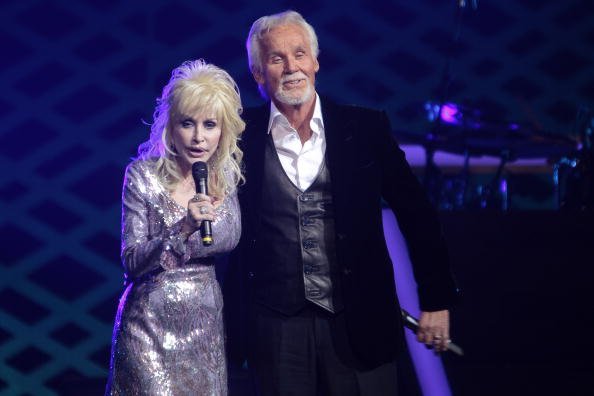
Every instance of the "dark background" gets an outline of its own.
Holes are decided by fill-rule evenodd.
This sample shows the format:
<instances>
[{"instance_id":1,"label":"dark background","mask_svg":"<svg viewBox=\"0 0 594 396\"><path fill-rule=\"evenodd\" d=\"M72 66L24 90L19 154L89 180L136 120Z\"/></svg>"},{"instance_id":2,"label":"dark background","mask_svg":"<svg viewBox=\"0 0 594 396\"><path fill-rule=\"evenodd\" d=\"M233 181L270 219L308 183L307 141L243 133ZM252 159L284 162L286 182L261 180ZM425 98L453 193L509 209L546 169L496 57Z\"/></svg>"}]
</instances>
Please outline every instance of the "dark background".
<instances>
[{"instance_id":1,"label":"dark background","mask_svg":"<svg viewBox=\"0 0 594 396\"><path fill-rule=\"evenodd\" d=\"M589 0L531 0L479 1L476 11L469 6L460 14L457 1L302 1L126 1L104 0L70 1L1 1L0 6L0 357L0 393L20 395L101 393L107 371L112 323L123 279L119 258L120 196L123 169L146 137L155 102L172 69L185 60L201 57L228 70L240 86L245 107L261 103L247 67L244 42L251 24L257 17L291 8L301 12L317 30L321 47L318 90L342 101L386 109L394 128L422 136L430 128L422 108L425 101L444 98L476 108L493 120L519 122L531 130L566 136L575 135L574 120L579 106L594 106L594 3ZM487 394L486 389L505 389L507 395L545 378L558 378L555 386L536 388L552 394L588 394L583 386L592 376L592 364L579 356L588 349L561 349L559 343L571 336L559 318L568 306L573 317L592 318L592 309L583 302L592 300L592 220L579 214L571 221L559 220L557 212L510 213L502 217L511 223L482 218L484 212L444 213L454 262L467 298L456 314L461 341L471 351L465 361L447 361L453 389L460 394ZM578 322L579 338L591 339L591 318ZM578 382L573 393L555 392L564 380ZM519 209L532 210L539 206L539 198L525 200ZM485 349L482 344L518 347ZM546 276L537 275L543 264L549 271ZM528 194L550 194L532 190L527 183ZM531 250L518 256L517 249Z\"/></svg>"}]
</instances>

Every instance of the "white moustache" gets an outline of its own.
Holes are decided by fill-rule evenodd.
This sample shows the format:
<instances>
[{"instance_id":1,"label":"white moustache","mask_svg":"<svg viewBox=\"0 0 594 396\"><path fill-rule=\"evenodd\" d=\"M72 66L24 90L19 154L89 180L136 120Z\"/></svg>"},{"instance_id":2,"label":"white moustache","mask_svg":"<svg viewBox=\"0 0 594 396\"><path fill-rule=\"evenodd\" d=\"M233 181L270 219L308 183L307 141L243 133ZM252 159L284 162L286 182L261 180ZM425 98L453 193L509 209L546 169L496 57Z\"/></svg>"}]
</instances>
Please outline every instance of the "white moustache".
<instances>
[{"instance_id":1,"label":"white moustache","mask_svg":"<svg viewBox=\"0 0 594 396\"><path fill-rule=\"evenodd\" d=\"M295 73L281 77L281 84L285 84L284 83L302 79L308 81L308 78L304 73L300 72L295 72Z\"/></svg>"}]
</instances>

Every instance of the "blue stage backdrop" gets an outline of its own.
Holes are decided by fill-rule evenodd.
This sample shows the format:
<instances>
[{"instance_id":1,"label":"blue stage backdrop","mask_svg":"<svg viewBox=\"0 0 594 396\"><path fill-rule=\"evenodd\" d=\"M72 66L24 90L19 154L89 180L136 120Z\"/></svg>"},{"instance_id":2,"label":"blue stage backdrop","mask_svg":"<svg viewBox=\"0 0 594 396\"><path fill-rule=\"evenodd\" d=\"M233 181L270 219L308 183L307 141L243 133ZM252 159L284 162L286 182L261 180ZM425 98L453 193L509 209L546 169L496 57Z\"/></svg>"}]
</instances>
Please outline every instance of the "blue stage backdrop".
<instances>
[{"instance_id":1,"label":"blue stage backdrop","mask_svg":"<svg viewBox=\"0 0 594 396\"><path fill-rule=\"evenodd\" d=\"M154 103L172 68L187 60L201 57L228 70L239 81L245 106L261 103L249 72L243 43L253 20L262 15L293 8L301 12L317 29L321 49L318 88L340 101L387 109L394 128L421 134L428 129L422 103L442 98L476 107L498 119L518 122L555 134L571 134L577 107L594 102L594 6L590 0L543 0L467 1L458 30L455 17L461 2L452 0L390 1L303 1L203 0L151 1L83 0L77 1L1 0L0 9L0 393L14 395L65 394L64 384L93 383L101 389L107 372L112 323L123 280L119 257L120 191L124 167L135 154L137 145L147 137ZM442 88L449 78L451 82L447 91ZM460 38L451 46L456 30Z\"/></svg>"}]
</instances>

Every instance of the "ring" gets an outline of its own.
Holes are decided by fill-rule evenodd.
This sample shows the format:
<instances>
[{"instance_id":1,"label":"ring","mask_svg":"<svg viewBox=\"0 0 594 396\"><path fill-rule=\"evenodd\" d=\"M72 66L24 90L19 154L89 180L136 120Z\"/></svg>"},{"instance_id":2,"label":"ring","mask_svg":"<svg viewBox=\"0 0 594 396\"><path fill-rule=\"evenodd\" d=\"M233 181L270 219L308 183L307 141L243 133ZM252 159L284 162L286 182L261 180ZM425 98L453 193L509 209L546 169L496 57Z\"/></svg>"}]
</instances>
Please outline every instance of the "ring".
<instances>
[{"instance_id":1,"label":"ring","mask_svg":"<svg viewBox=\"0 0 594 396\"><path fill-rule=\"evenodd\" d=\"M191 199L192 202L199 202L199 200L200 200L198 195L194 195Z\"/></svg>"},{"instance_id":2,"label":"ring","mask_svg":"<svg viewBox=\"0 0 594 396\"><path fill-rule=\"evenodd\" d=\"M199 209L200 214L204 214L203 215L207 213L207 208L203 206L202 205Z\"/></svg>"}]
</instances>

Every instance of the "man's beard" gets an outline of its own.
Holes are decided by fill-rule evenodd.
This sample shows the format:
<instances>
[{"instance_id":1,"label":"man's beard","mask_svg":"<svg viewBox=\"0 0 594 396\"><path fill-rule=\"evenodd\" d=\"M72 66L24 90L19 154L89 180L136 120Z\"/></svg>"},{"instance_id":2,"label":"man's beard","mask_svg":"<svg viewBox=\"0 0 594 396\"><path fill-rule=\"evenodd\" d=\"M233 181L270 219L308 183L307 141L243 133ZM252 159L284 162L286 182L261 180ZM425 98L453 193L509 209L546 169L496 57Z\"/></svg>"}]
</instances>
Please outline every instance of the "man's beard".
<instances>
[{"instance_id":1,"label":"man's beard","mask_svg":"<svg viewBox=\"0 0 594 396\"><path fill-rule=\"evenodd\" d=\"M282 78L278 87L275 93L274 92L274 97L280 102L287 105L300 105L305 103L309 101L312 97L314 91L312 88L308 77L301 73L285 77ZM290 90L283 90L283 83L287 81L296 78L301 78L305 79L306 86L302 94L298 96Z\"/></svg>"}]
</instances>

